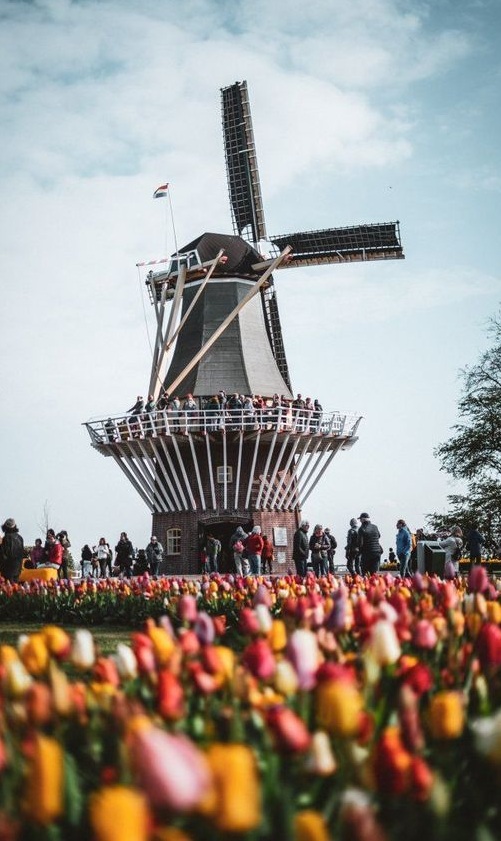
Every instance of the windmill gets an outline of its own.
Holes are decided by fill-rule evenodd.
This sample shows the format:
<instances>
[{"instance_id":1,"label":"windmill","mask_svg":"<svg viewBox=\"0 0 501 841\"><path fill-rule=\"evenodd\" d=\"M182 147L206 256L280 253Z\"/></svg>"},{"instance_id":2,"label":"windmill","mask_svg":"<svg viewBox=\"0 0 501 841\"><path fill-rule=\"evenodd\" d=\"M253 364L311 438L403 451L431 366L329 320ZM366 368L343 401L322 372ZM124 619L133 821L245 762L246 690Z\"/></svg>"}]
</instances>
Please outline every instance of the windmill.
<instances>
[{"instance_id":1,"label":"windmill","mask_svg":"<svg viewBox=\"0 0 501 841\"><path fill-rule=\"evenodd\" d=\"M403 258L398 222L325 229L267 237L247 86L244 80L221 90L223 132L233 235L205 232L178 250L165 267L149 271L145 280L157 322L149 389L157 404L153 412L86 423L94 449L114 459L145 502L153 516L153 529L167 548L167 571L198 572L200 551L209 532L220 539L223 546L223 564L230 568L229 537L237 525L258 525L275 541L277 564L289 560L293 534L303 506L337 452L355 444L360 417L342 412L305 409L293 396L282 335L273 272L295 267ZM255 406L232 399L223 406L210 398L219 394L260 397ZM261 256L262 243L268 243L269 258Z\"/></svg>"}]
</instances>

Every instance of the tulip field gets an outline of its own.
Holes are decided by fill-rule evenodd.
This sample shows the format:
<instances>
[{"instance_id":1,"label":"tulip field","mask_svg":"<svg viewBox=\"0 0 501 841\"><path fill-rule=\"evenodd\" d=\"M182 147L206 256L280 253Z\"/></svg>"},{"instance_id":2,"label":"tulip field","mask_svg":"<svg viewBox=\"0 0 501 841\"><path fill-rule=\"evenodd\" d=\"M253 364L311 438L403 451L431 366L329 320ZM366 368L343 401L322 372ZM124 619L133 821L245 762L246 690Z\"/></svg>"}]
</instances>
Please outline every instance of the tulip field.
<instances>
[{"instance_id":1,"label":"tulip field","mask_svg":"<svg viewBox=\"0 0 501 841\"><path fill-rule=\"evenodd\" d=\"M0 580L0 623L19 621L25 629L14 645L0 644L0 841L317 841L498 841L501 837L501 581L478 566L468 576L449 581L418 574L404 580L385 574L368 577L241 577L217 575L193 580L171 578L11 584ZM91 628L108 622L133 629L111 654L100 653Z\"/></svg>"}]
</instances>

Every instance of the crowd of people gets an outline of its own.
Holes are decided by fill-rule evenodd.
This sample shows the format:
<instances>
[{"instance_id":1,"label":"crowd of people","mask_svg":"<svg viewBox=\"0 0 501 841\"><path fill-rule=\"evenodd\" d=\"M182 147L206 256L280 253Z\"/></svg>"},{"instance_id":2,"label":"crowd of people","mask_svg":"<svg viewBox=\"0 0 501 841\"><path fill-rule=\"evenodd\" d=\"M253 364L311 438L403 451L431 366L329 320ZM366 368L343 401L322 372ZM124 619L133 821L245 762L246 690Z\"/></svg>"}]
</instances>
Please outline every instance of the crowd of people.
<instances>
[{"instance_id":1,"label":"crowd of people","mask_svg":"<svg viewBox=\"0 0 501 841\"><path fill-rule=\"evenodd\" d=\"M190 393L183 398L162 394L156 402L151 393L146 400L139 394L132 408L127 410L128 417L118 421L108 418L104 425L106 440L110 443L129 435L133 438L146 437L156 431L184 432L196 426L202 426L210 432L226 429L249 429L275 428L279 424L284 429L315 433L320 431L323 412L323 408L318 399L304 398L299 392L294 400L275 394L271 397L233 393L228 396L223 389L211 396L196 398Z\"/></svg>"},{"instance_id":2,"label":"crowd of people","mask_svg":"<svg viewBox=\"0 0 501 841\"><path fill-rule=\"evenodd\" d=\"M395 551L390 547L387 560L397 565L398 574L403 578L417 570L417 549L420 542L432 542L445 552L444 574L451 578L459 573L459 563L466 551L472 565L481 563L487 542L474 523L464 536L459 525L436 534L427 534L420 528L413 534L403 518L396 521ZM60 578L69 578L72 559L69 550L71 545L67 530L47 529L45 540L37 538L27 557L23 539L13 518L9 518L2 524L3 538L0 544L0 575L11 581L17 581L23 567L56 569ZM164 552L163 546L154 534L145 549L136 550L126 532L122 532L113 550L104 536L93 547L86 543L81 551L80 571L83 577L133 576L148 572L152 575L160 575ZM297 575L303 577L310 571L318 577L336 572L335 555L339 544L329 528L316 523L311 534L309 521L303 520L294 534L292 557ZM380 572L383 552L379 529L371 520L368 512L362 512L359 517L350 519L344 550L346 573L365 575ZM248 533L239 525L230 538L229 548L235 572L241 576L272 574L275 557L273 541L262 530L258 524ZM222 550L221 541L209 531L201 548L202 573L218 573Z\"/></svg>"}]
</instances>

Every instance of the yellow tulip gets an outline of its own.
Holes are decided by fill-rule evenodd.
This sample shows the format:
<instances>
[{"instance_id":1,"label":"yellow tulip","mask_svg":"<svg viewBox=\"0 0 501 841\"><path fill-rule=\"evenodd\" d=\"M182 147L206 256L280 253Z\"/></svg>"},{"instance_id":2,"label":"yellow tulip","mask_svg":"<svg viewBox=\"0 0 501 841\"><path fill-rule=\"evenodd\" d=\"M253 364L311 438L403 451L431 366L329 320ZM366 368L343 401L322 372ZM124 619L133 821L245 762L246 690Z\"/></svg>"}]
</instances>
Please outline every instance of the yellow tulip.
<instances>
[{"instance_id":1,"label":"yellow tulip","mask_svg":"<svg viewBox=\"0 0 501 841\"><path fill-rule=\"evenodd\" d=\"M463 732L465 721L465 716L463 699L460 693L455 691L441 691L434 696L431 700L429 710L429 720L432 736L436 739L454 739L459 737Z\"/></svg>"},{"instance_id":2,"label":"yellow tulip","mask_svg":"<svg viewBox=\"0 0 501 841\"><path fill-rule=\"evenodd\" d=\"M487 619L491 622L497 624L501 624L501 604L496 601L487 601Z\"/></svg>"},{"instance_id":3,"label":"yellow tulip","mask_svg":"<svg viewBox=\"0 0 501 841\"><path fill-rule=\"evenodd\" d=\"M13 646L4 644L0 646L0 664L7 666L12 662L20 659L16 650Z\"/></svg>"},{"instance_id":4,"label":"yellow tulip","mask_svg":"<svg viewBox=\"0 0 501 841\"><path fill-rule=\"evenodd\" d=\"M46 642L50 654L56 657L63 657L69 654L71 650L71 640L68 634L61 628L57 626L45 626L41 632Z\"/></svg>"},{"instance_id":5,"label":"yellow tulip","mask_svg":"<svg viewBox=\"0 0 501 841\"><path fill-rule=\"evenodd\" d=\"M44 674L48 668L49 660L49 653L45 639L42 633L36 633L29 636L24 643L20 651L20 658L28 672L34 676L38 676Z\"/></svg>"},{"instance_id":6,"label":"yellow tulip","mask_svg":"<svg viewBox=\"0 0 501 841\"><path fill-rule=\"evenodd\" d=\"M207 757L213 777L214 793L211 806L207 810L217 829L231 833L245 833L257 828L262 821L260 782L255 757L251 748L243 744L230 744L214 743L208 748Z\"/></svg>"},{"instance_id":7,"label":"yellow tulip","mask_svg":"<svg viewBox=\"0 0 501 841\"><path fill-rule=\"evenodd\" d=\"M235 660L235 656L233 650L225 646L215 646L215 650L217 654L220 665L220 675L226 684L231 682L234 676Z\"/></svg>"},{"instance_id":8,"label":"yellow tulip","mask_svg":"<svg viewBox=\"0 0 501 841\"><path fill-rule=\"evenodd\" d=\"M157 663L161 666L164 666L168 664L172 656L175 646L175 642L165 629L161 627L153 626L148 629L148 635L153 644L153 649Z\"/></svg>"},{"instance_id":9,"label":"yellow tulip","mask_svg":"<svg viewBox=\"0 0 501 841\"><path fill-rule=\"evenodd\" d=\"M294 828L294 841L330 841L331 837L325 821L321 813L314 810L304 810L297 813L295 817Z\"/></svg>"},{"instance_id":10,"label":"yellow tulip","mask_svg":"<svg viewBox=\"0 0 501 841\"><path fill-rule=\"evenodd\" d=\"M64 757L62 745L55 739L36 732L34 739L33 753L29 763L26 787L26 811L28 818L35 822L45 826L57 820L63 812L64 776Z\"/></svg>"},{"instance_id":11,"label":"yellow tulip","mask_svg":"<svg viewBox=\"0 0 501 841\"><path fill-rule=\"evenodd\" d=\"M147 841L148 837L149 813L146 798L141 792L119 784L103 788L92 795L89 801L89 812L90 822L96 841Z\"/></svg>"},{"instance_id":12,"label":"yellow tulip","mask_svg":"<svg viewBox=\"0 0 501 841\"><path fill-rule=\"evenodd\" d=\"M363 706L362 696L355 686L345 680L327 680L320 683L317 687L315 695L315 702L317 721L318 725L329 733L335 735L348 738L357 734L360 726L360 716Z\"/></svg>"},{"instance_id":13,"label":"yellow tulip","mask_svg":"<svg viewBox=\"0 0 501 841\"><path fill-rule=\"evenodd\" d=\"M282 651L286 647L287 641L287 633L285 623L279 619L274 619L268 636L270 645L273 651L276 652Z\"/></svg>"}]
</instances>

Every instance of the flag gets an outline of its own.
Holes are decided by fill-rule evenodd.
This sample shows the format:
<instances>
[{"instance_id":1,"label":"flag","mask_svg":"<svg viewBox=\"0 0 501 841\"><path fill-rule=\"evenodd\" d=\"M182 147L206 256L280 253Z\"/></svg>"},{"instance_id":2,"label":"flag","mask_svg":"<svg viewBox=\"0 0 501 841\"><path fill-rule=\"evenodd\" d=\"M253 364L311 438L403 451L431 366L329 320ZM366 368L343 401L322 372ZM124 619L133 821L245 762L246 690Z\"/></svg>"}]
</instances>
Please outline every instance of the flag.
<instances>
[{"instance_id":1,"label":"flag","mask_svg":"<svg viewBox=\"0 0 501 841\"><path fill-rule=\"evenodd\" d=\"M162 185L154 191L153 198L165 197L167 194L168 189L169 185L167 182L166 184Z\"/></svg>"}]
</instances>

